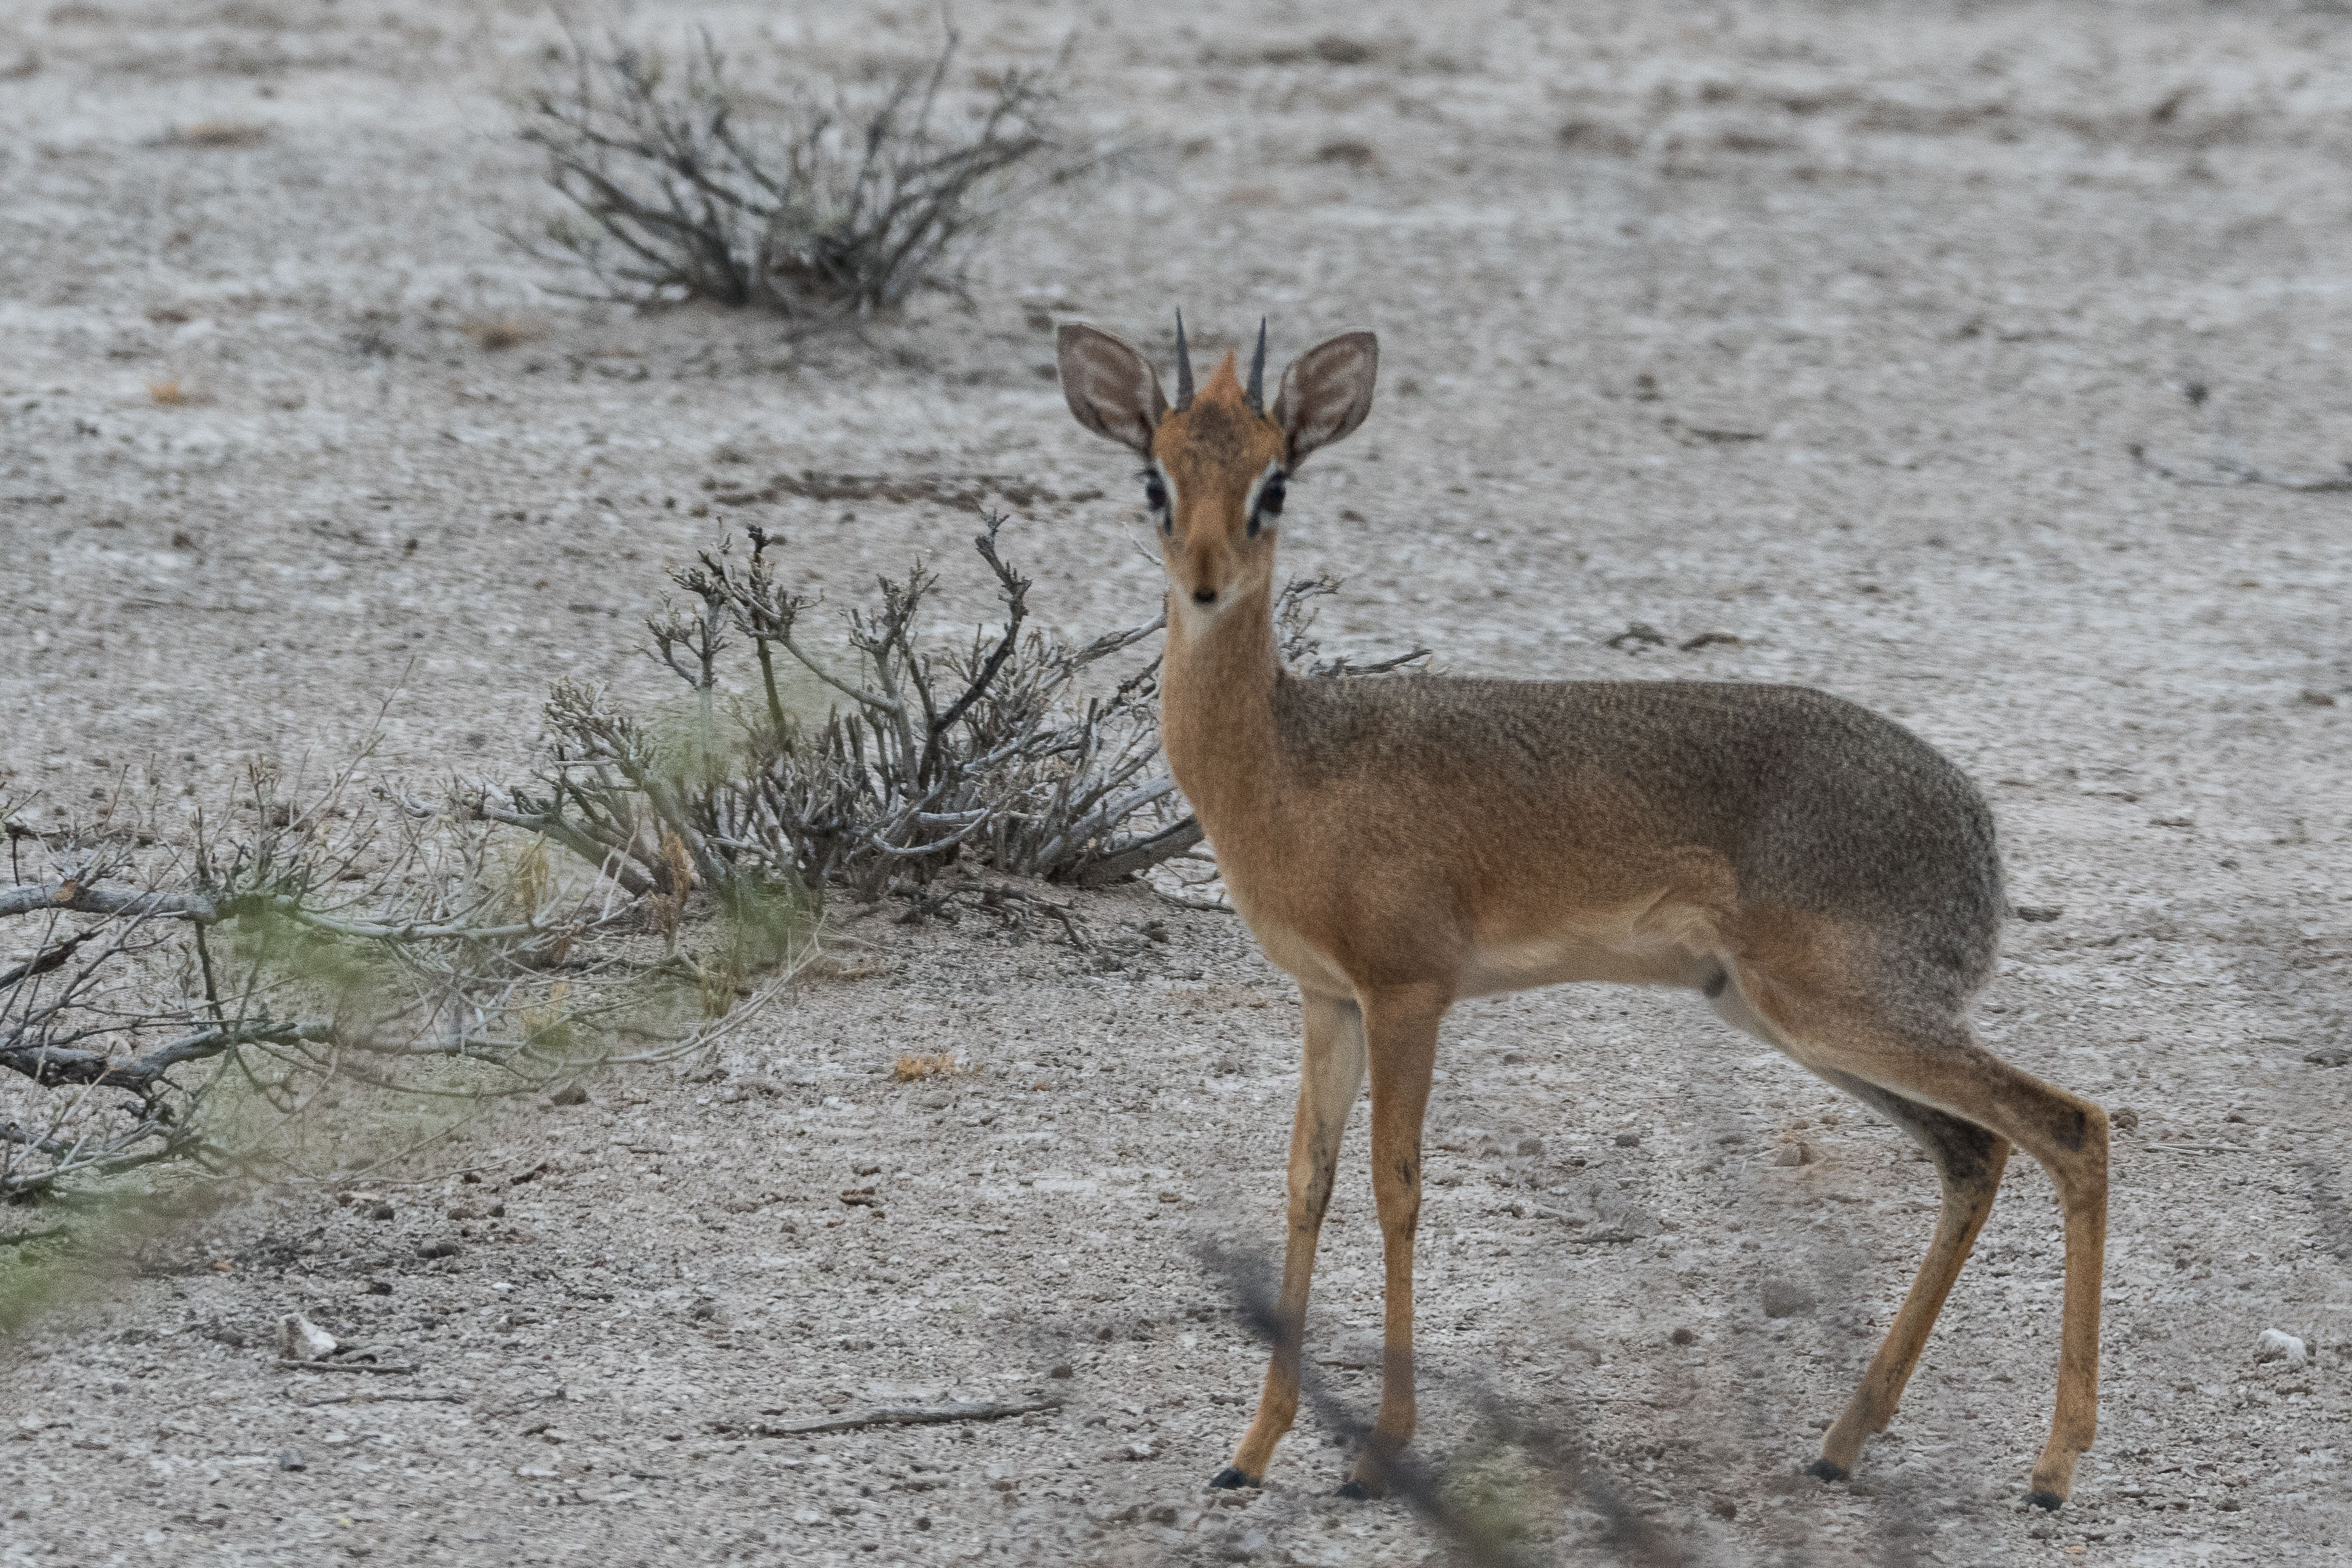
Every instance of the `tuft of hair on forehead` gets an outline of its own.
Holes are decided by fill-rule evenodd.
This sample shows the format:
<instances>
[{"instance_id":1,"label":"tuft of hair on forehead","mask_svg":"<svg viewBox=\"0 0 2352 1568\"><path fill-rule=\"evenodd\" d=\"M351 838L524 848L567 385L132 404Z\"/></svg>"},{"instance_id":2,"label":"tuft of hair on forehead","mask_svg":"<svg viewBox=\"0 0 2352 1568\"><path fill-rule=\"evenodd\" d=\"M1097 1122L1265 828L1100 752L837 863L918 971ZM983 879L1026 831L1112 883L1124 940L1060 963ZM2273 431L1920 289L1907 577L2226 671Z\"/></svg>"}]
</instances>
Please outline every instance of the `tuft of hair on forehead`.
<instances>
[{"instance_id":1,"label":"tuft of hair on forehead","mask_svg":"<svg viewBox=\"0 0 2352 1568\"><path fill-rule=\"evenodd\" d=\"M1189 408L1171 417L1171 429L1181 428L1185 442L1197 447L1237 454L1250 440L1252 432L1260 427L1271 428L1265 415L1249 404L1244 390L1236 374L1236 357L1230 350L1209 380L1200 388Z\"/></svg>"},{"instance_id":2,"label":"tuft of hair on forehead","mask_svg":"<svg viewBox=\"0 0 2352 1568\"><path fill-rule=\"evenodd\" d=\"M1230 349L1206 384L1196 393L1195 403L1209 402L1246 406L1246 396L1236 372L1236 353Z\"/></svg>"}]
</instances>

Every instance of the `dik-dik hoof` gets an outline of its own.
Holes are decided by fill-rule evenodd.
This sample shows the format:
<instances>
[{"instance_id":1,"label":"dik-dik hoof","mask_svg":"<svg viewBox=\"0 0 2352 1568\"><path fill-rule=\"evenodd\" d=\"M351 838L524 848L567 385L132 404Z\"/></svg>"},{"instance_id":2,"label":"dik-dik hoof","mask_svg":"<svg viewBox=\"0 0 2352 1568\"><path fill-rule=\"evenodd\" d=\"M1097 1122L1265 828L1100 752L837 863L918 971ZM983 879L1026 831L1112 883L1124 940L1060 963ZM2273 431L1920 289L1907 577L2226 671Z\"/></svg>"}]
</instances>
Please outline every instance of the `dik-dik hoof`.
<instances>
[{"instance_id":1,"label":"dik-dik hoof","mask_svg":"<svg viewBox=\"0 0 2352 1568\"><path fill-rule=\"evenodd\" d=\"M1825 1482L1843 1482L1851 1479L1851 1471L1824 1458L1816 1459L1804 1472Z\"/></svg>"},{"instance_id":2,"label":"dik-dik hoof","mask_svg":"<svg viewBox=\"0 0 2352 1568\"><path fill-rule=\"evenodd\" d=\"M1338 1490L1336 1495L1343 1499L1353 1500L1372 1500L1383 1495L1360 1479L1351 1479L1341 1485Z\"/></svg>"},{"instance_id":3,"label":"dik-dik hoof","mask_svg":"<svg viewBox=\"0 0 2352 1568\"><path fill-rule=\"evenodd\" d=\"M2029 1504L2049 1511L2055 1511L2063 1505L2065 1500L2057 1493L2042 1490L2033 1490L2027 1494L2026 1500Z\"/></svg>"},{"instance_id":4,"label":"dik-dik hoof","mask_svg":"<svg viewBox=\"0 0 2352 1568\"><path fill-rule=\"evenodd\" d=\"M1237 1468L1228 1467L1217 1474L1208 1485L1213 1490L1238 1490L1260 1487L1262 1478L1250 1476Z\"/></svg>"}]
</instances>

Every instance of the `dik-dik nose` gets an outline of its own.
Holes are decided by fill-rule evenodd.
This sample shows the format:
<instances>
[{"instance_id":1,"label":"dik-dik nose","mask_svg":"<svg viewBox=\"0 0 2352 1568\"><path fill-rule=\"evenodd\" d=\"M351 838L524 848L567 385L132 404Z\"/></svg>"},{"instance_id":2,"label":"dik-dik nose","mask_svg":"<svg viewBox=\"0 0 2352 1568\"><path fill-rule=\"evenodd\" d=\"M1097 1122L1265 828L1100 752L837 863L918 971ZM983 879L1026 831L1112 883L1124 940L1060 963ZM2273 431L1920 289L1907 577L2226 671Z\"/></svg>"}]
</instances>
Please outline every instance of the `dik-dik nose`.
<instances>
[{"instance_id":1,"label":"dik-dik nose","mask_svg":"<svg viewBox=\"0 0 2352 1568\"><path fill-rule=\"evenodd\" d=\"M1207 605L1214 603L1218 597L1218 591L1213 587L1204 586L1194 589L1192 597L1197 604Z\"/></svg>"}]
</instances>

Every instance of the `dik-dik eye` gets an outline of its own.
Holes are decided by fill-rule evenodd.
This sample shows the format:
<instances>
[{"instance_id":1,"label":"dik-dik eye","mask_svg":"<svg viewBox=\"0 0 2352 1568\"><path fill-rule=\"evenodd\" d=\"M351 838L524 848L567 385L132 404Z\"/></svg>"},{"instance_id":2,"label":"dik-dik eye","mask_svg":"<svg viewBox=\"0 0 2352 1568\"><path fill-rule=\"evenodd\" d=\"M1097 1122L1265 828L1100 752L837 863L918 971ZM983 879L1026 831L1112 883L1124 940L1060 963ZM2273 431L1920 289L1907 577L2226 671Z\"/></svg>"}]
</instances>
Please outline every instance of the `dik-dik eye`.
<instances>
[{"instance_id":1,"label":"dik-dik eye","mask_svg":"<svg viewBox=\"0 0 2352 1568\"><path fill-rule=\"evenodd\" d=\"M1170 527L1168 491L1164 480L1156 473L1146 473L1145 477L1145 498L1149 508L1160 519L1163 528Z\"/></svg>"},{"instance_id":2,"label":"dik-dik eye","mask_svg":"<svg viewBox=\"0 0 2352 1568\"><path fill-rule=\"evenodd\" d=\"M1255 538L1265 521L1280 517L1286 497L1286 476L1278 471L1265 479L1259 488L1255 507L1248 521L1247 531L1250 537Z\"/></svg>"}]
</instances>

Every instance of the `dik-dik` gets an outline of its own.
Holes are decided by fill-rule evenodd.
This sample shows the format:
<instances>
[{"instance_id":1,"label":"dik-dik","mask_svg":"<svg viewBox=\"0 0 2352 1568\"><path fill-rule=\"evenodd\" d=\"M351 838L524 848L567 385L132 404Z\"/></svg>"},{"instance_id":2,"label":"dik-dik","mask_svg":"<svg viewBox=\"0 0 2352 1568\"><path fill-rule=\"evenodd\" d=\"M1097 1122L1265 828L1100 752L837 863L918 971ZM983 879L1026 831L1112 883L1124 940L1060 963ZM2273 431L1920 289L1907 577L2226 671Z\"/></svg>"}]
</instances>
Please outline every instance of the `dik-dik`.
<instances>
[{"instance_id":1,"label":"dik-dik","mask_svg":"<svg viewBox=\"0 0 2352 1568\"><path fill-rule=\"evenodd\" d=\"M1064 325L1057 341L1063 388L1079 423L1138 452L1169 583L1162 718L1165 752L1211 842L1236 910L1303 993L1305 1058L1289 1158L1287 1242L1272 1358L1256 1416L1215 1486L1257 1485L1297 1412L1304 1311L1344 1124L1370 1070L1372 1178L1385 1254L1385 1356L1381 1409L1345 1491L1377 1494L1414 1427L1412 1249L1421 1200L1422 1134L1442 1017L1459 998L1575 980L1676 986L1893 1121L1923 1147L1942 1179L1942 1213L1914 1285L1811 1471L1829 1480L1847 1477L1867 1436L1885 1428L1990 1206L2012 1143L2043 1165L2057 1187L2066 1226L2063 1315L2053 1428L2032 1474L2032 1501L2057 1508L2095 1432L2109 1128L2099 1107L2004 1063L1978 1042L1967 1008L1993 971L2005 903L1990 813L1966 776L1916 736L1863 707L1803 687L1689 682L1531 682L1408 675L1360 680L1295 678L1278 658L1272 618L1277 540L1289 481L1312 453L1353 433L1370 410L1379 351L1370 332L1336 337L1289 365L1269 408L1264 396L1265 329L1245 385L1231 354L1196 393L1179 322L1175 402L1136 350L1088 326Z\"/></svg>"}]
</instances>

